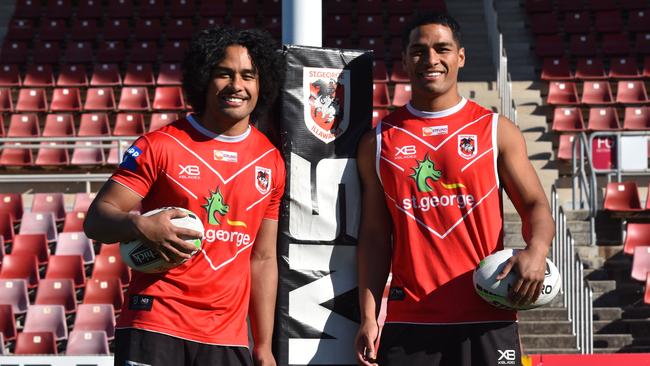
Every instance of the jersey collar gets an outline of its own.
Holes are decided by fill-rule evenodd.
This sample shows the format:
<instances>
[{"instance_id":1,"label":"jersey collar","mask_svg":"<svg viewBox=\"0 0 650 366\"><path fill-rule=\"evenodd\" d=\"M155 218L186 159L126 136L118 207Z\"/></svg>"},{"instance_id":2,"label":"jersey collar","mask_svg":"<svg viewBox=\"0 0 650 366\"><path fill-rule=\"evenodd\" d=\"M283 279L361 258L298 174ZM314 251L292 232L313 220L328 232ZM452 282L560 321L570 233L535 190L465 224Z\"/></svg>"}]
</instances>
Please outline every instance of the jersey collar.
<instances>
[{"instance_id":1,"label":"jersey collar","mask_svg":"<svg viewBox=\"0 0 650 366\"><path fill-rule=\"evenodd\" d=\"M249 125L244 133L236 136L229 136L221 134L217 134L207 129L202 125L194 118L192 114L188 114L186 117L190 124L200 133L208 137L218 141L232 143L243 141L245 139L250 135L251 130L251 126Z\"/></svg>"},{"instance_id":2,"label":"jersey collar","mask_svg":"<svg viewBox=\"0 0 650 366\"><path fill-rule=\"evenodd\" d=\"M467 98L462 97L458 104L445 110L432 112L426 111L421 111L413 107L410 102L406 106L409 112L418 117L423 118L437 118L446 117L455 113L462 109L467 103Z\"/></svg>"}]
</instances>

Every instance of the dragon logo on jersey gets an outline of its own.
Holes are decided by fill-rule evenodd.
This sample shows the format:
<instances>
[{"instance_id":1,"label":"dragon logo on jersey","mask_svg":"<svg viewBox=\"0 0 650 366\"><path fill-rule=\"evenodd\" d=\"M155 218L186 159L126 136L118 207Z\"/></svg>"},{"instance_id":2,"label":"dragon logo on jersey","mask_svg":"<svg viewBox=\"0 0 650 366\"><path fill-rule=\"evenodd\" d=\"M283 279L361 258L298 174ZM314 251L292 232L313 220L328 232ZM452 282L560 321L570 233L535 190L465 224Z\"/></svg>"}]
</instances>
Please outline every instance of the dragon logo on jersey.
<instances>
[{"instance_id":1,"label":"dragon logo on jersey","mask_svg":"<svg viewBox=\"0 0 650 366\"><path fill-rule=\"evenodd\" d=\"M304 116L306 125L310 132L325 143L333 141L347 130L349 123L350 87L350 70L323 68L314 68L304 67L303 72Z\"/></svg>"},{"instance_id":2,"label":"dragon logo on jersey","mask_svg":"<svg viewBox=\"0 0 650 366\"><path fill-rule=\"evenodd\" d=\"M433 179L434 182L439 180L442 174L441 170L436 170L434 162L430 159L427 153L422 161L416 159L417 167L411 168L415 172L409 176L414 179L417 185L418 191L423 192L432 192L432 187L428 183L428 179Z\"/></svg>"},{"instance_id":3,"label":"dragon logo on jersey","mask_svg":"<svg viewBox=\"0 0 650 366\"><path fill-rule=\"evenodd\" d=\"M210 197L205 197L207 204L200 206L205 208L208 214L208 223L212 225L220 225L220 221L218 215L223 216L227 214L229 210L229 206L225 202L223 196L218 186L216 192L210 191Z\"/></svg>"},{"instance_id":4,"label":"dragon logo on jersey","mask_svg":"<svg viewBox=\"0 0 650 366\"><path fill-rule=\"evenodd\" d=\"M271 169L258 166L255 166L255 186L260 193L264 194L268 193L271 187Z\"/></svg>"},{"instance_id":5,"label":"dragon logo on jersey","mask_svg":"<svg viewBox=\"0 0 650 366\"><path fill-rule=\"evenodd\" d=\"M477 155L477 135L466 135L458 134L458 155L466 159L470 159Z\"/></svg>"}]
</instances>

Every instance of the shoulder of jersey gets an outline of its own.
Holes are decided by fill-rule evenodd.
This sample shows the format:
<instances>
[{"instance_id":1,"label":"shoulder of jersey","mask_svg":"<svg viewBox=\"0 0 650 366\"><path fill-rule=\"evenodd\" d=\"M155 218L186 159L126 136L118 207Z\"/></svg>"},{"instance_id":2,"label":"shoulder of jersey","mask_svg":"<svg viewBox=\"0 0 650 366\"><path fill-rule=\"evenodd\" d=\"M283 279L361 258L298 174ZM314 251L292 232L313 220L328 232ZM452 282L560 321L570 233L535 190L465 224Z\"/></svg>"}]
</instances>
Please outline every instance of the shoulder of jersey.
<instances>
[{"instance_id":1,"label":"shoulder of jersey","mask_svg":"<svg viewBox=\"0 0 650 366\"><path fill-rule=\"evenodd\" d=\"M398 122L406 118L409 118L411 115L406 106L402 106L397 108L393 111L384 117L382 118L382 122L388 122L392 124L395 122Z\"/></svg>"}]
</instances>

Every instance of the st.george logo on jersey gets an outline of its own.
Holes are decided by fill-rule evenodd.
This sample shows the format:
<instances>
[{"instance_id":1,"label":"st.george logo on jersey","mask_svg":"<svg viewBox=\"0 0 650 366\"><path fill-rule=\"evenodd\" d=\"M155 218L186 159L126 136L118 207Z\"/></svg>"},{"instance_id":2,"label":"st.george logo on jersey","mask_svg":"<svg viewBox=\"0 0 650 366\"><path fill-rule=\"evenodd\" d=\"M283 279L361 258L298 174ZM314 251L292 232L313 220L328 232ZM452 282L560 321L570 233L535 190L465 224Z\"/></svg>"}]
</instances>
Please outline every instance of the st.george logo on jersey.
<instances>
[{"instance_id":1,"label":"st.george logo on jersey","mask_svg":"<svg viewBox=\"0 0 650 366\"><path fill-rule=\"evenodd\" d=\"M260 193L265 194L269 192L271 187L271 169L258 166L255 166L255 186Z\"/></svg>"},{"instance_id":2,"label":"st.george logo on jersey","mask_svg":"<svg viewBox=\"0 0 650 366\"><path fill-rule=\"evenodd\" d=\"M350 70L323 68L316 68L304 67L303 72L303 103L305 124L310 132L325 143L333 141L347 130L349 124L350 96Z\"/></svg>"},{"instance_id":3,"label":"st.george logo on jersey","mask_svg":"<svg viewBox=\"0 0 650 366\"><path fill-rule=\"evenodd\" d=\"M458 137L458 155L466 159L470 159L476 156L478 148L477 143L477 135L473 135L459 134Z\"/></svg>"}]
</instances>

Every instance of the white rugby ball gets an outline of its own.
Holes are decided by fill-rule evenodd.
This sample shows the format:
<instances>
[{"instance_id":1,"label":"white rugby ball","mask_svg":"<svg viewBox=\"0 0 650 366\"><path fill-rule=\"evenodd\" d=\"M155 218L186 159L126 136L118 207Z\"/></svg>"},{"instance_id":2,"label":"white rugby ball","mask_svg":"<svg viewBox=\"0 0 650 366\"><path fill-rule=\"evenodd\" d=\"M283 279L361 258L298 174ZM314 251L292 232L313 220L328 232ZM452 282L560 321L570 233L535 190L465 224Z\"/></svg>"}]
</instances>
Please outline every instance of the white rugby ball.
<instances>
[{"instance_id":1,"label":"white rugby ball","mask_svg":"<svg viewBox=\"0 0 650 366\"><path fill-rule=\"evenodd\" d=\"M500 273L507 262L519 249L504 249L485 257L474 271L473 276L474 287L479 296L492 305L502 309L517 310L526 310L536 308L550 303L560 290L561 286L561 276L556 266L547 258L546 265L545 277L541 292L537 300L531 304L523 306L514 306L509 299L508 296L510 289L518 279L518 275L513 269L503 280L496 280L496 276Z\"/></svg>"},{"instance_id":2,"label":"white rugby ball","mask_svg":"<svg viewBox=\"0 0 650 366\"><path fill-rule=\"evenodd\" d=\"M154 251L145 245L139 240L120 243L120 251L122 259L129 267L140 272L149 273L161 273L178 266L185 262L171 263L167 262ZM200 218L191 211L184 208L176 207L163 207L144 213L143 216L151 216L165 210L178 209L187 213L187 216L180 218L175 218L170 220L175 226L194 230L203 233L204 227ZM202 239L187 239L186 241L195 245L197 250L192 253L192 256L201 249Z\"/></svg>"}]
</instances>

